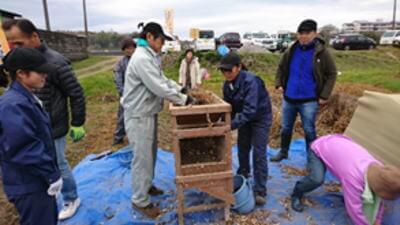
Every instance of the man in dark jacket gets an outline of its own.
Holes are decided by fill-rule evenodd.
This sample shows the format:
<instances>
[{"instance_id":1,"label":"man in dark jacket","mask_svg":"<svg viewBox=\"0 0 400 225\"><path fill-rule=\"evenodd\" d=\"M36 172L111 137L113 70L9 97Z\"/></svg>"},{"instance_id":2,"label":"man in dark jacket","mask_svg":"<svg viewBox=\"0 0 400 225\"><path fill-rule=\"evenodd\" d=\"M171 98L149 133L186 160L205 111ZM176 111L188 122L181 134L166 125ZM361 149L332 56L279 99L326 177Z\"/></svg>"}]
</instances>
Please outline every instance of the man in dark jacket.
<instances>
[{"instance_id":1,"label":"man in dark jacket","mask_svg":"<svg viewBox=\"0 0 400 225\"><path fill-rule=\"evenodd\" d=\"M263 81L255 75L247 71L243 70L240 57L235 53L231 52L222 58L219 68L222 72L226 80L223 87L224 100L232 105L232 112L233 118L231 124L231 130L238 129L238 149L239 167L237 173L247 178L250 172L250 167L249 160L251 147L253 147L253 169L255 185L253 189L257 205L262 205L266 203L266 199L267 191L266 186L268 174L267 156L266 151L268 141L268 137L272 119L271 102Z\"/></svg>"},{"instance_id":2,"label":"man in dark jacket","mask_svg":"<svg viewBox=\"0 0 400 225\"><path fill-rule=\"evenodd\" d=\"M41 52L48 62L58 65L56 72L48 75L45 86L41 89L35 91L35 93L43 103L46 110L50 117L52 128L52 135L55 146L58 166L61 172L63 180L63 186L62 191L64 202L64 206L59 215L59 219L62 220L71 217L76 211L80 204L80 200L77 193L76 183L72 175L71 170L65 156L66 138L69 128L69 117L68 100L70 105L71 119L71 130L70 134L74 142L78 141L84 137L85 133L83 126L85 121L85 100L82 87L78 82L72 69L68 61L59 53L48 47L46 43L40 40L37 29L29 20L23 19L5 20L2 25L4 31L9 42L16 47L23 47L36 48Z\"/></svg>"},{"instance_id":3,"label":"man in dark jacket","mask_svg":"<svg viewBox=\"0 0 400 225\"><path fill-rule=\"evenodd\" d=\"M316 130L315 126L316 118L320 105L326 104L335 84L337 72L335 63L323 40L316 35L317 23L312 20L305 20L298 26L298 39L284 54L281 59L277 73L275 86L278 92L283 94L281 132L281 150L276 156L271 158L271 161L280 161L288 158L288 153L292 135L293 128L298 112L300 115L305 135L307 154L309 151L311 142L316 139Z\"/></svg>"},{"instance_id":4,"label":"man in dark jacket","mask_svg":"<svg viewBox=\"0 0 400 225\"><path fill-rule=\"evenodd\" d=\"M122 98L125 80L125 72L128 65L130 59L136 48L136 44L130 36L121 41L121 48L123 52L124 56L119 60L115 66L114 71L114 79L120 98ZM114 133L114 140L113 145L116 145L122 143L124 138L126 134L124 123L124 113L122 105L120 103L117 118L117 124L116 129Z\"/></svg>"}]
</instances>

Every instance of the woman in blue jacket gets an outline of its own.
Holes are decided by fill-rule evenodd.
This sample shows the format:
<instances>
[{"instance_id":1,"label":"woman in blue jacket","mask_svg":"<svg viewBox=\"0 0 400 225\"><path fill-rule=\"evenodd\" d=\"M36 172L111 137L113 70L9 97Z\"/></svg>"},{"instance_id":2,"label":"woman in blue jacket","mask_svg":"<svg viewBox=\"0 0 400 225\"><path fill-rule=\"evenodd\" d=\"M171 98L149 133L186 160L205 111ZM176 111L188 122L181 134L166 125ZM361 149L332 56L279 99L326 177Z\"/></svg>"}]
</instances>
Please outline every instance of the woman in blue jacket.
<instances>
[{"instance_id":1,"label":"woman in blue jacket","mask_svg":"<svg viewBox=\"0 0 400 225\"><path fill-rule=\"evenodd\" d=\"M0 160L4 190L8 198L16 207L20 218L20 225L36 224L57 225L57 215L56 194L60 192L62 185L62 181L56 159L54 143L51 134L51 127L49 118L42 105L41 101L32 93L33 89L43 88L48 73L53 72L55 68L52 64L48 64L46 60L38 50L27 48L17 48L10 51L3 59L4 64L0 66L1 85L7 86L9 78L11 78L11 85L0 98Z\"/></svg>"},{"instance_id":2,"label":"woman in blue jacket","mask_svg":"<svg viewBox=\"0 0 400 225\"><path fill-rule=\"evenodd\" d=\"M250 163L249 165L251 147L253 147L253 161L254 193L257 205L262 205L266 203L266 199L267 191L266 186L268 175L268 170L266 149L267 149L269 131L271 126L272 120L271 104L269 96L264 83L260 78L244 69L241 63L240 57L236 53L232 52L223 57L220 63L219 68L222 72L226 80L223 87L224 100L232 105L232 113L233 117L231 125L232 130L238 129L238 148L239 168L236 174L240 174L248 178L250 171Z\"/></svg>"}]
</instances>

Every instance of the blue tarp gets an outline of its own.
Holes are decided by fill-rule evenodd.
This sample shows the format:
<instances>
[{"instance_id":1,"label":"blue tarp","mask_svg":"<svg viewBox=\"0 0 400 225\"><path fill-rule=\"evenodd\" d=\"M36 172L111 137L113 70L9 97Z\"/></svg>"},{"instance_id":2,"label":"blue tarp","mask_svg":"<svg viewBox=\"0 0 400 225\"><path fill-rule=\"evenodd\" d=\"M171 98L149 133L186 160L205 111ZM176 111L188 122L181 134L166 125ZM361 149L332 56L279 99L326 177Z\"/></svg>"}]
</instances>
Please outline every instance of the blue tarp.
<instances>
[{"instance_id":1,"label":"blue tarp","mask_svg":"<svg viewBox=\"0 0 400 225\"><path fill-rule=\"evenodd\" d=\"M130 147L126 147L100 160L91 161L96 155L89 155L74 168L73 173L77 182L79 195L82 201L80 208L76 215L71 219L61 222L61 225L90 225L94 224L111 225L158 224L177 224L176 205L176 187L174 183L175 172L174 167L174 154L164 151L158 151L156 170L155 185L165 190L165 194L152 199L165 213L156 221L145 219L142 215L131 208L131 179L130 162L132 158ZM341 193L328 193L322 187L310 193L308 197L315 205L300 213L290 210L291 221L280 216L285 210L282 200L289 196L296 181L301 177L291 176L283 172L279 163L269 163L268 197L267 203L263 208L272 212L267 221L277 221L283 225L301 225L313 222L320 225L329 224L351 224L350 220L345 211L343 198ZM290 153L290 160L284 160L282 164L288 165L299 168L304 168L305 162L305 145L303 139L292 142ZM215 210L211 211L185 215L185 224L207 224L214 221L220 221L223 217L223 210ZM387 202L383 225L400 225L400 201ZM185 202L188 206L216 200L196 190L186 190L185 195ZM237 148L233 147L233 168L235 172L238 166L237 153ZM336 182L335 178L328 173L326 177L326 182ZM277 152L269 150L268 156Z\"/></svg>"}]
</instances>

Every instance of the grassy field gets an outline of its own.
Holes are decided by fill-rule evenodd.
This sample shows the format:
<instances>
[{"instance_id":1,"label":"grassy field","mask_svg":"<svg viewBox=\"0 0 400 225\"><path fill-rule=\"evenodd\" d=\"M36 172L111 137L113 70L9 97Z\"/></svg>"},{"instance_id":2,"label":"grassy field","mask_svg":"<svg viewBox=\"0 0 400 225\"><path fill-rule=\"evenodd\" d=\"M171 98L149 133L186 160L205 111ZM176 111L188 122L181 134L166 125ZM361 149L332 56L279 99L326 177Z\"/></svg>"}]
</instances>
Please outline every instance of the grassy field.
<instances>
[{"instance_id":1,"label":"grassy field","mask_svg":"<svg viewBox=\"0 0 400 225\"><path fill-rule=\"evenodd\" d=\"M98 63L109 59L113 57L107 56L91 56L90 58L80 61L79 61L72 63L72 66L74 70L78 70L86 68L90 66Z\"/></svg>"},{"instance_id":2,"label":"grassy field","mask_svg":"<svg viewBox=\"0 0 400 225\"><path fill-rule=\"evenodd\" d=\"M73 167L88 154L98 153L108 149L116 150L124 145L111 147L118 106L118 98L111 71L107 71L81 78L80 81L84 89L87 103L87 117L85 127L87 135L83 141L76 143L68 142L66 156ZM338 78L338 83L335 88L336 92L345 92L357 98L361 95L363 90L374 90L386 92L400 92L400 48L378 48L377 50L367 51L355 51L347 52L332 51L341 74ZM272 93L275 72L280 58L278 54L249 54L243 54L243 60L249 69L264 79ZM204 82L204 88L209 89L219 94L223 79L221 73L216 69L219 58L215 53L203 53L199 55L202 67L208 68L211 74L211 79ZM165 110L159 115L159 146L164 149L170 149L171 136L170 132L169 115ZM0 225L12 225L17 224L17 218L15 212L7 202L1 189L0 194ZM164 58L164 69L167 76L175 80L178 76L178 69L182 55L174 53ZM81 70L110 59L107 57L100 57L96 56L80 62L73 63L73 69ZM275 130L280 128L274 127Z\"/></svg>"},{"instance_id":3,"label":"grassy field","mask_svg":"<svg viewBox=\"0 0 400 225\"><path fill-rule=\"evenodd\" d=\"M341 51L331 50L335 59L338 71L342 72L338 79L338 83L349 83L366 84L387 89L396 92L400 91L400 48L385 47L370 51ZM270 86L274 84L275 74L280 58L279 54L259 54L246 53L242 55L243 61L248 68L262 78ZM223 78L221 74L216 68L219 57L214 53L203 53L198 55L202 66L208 68L212 75L212 79L205 82L206 85L213 84L219 84L223 82ZM180 59L180 56L174 55L168 60L168 66L165 71L168 76L176 80L178 76L178 63L170 63L175 59Z\"/></svg>"}]
</instances>

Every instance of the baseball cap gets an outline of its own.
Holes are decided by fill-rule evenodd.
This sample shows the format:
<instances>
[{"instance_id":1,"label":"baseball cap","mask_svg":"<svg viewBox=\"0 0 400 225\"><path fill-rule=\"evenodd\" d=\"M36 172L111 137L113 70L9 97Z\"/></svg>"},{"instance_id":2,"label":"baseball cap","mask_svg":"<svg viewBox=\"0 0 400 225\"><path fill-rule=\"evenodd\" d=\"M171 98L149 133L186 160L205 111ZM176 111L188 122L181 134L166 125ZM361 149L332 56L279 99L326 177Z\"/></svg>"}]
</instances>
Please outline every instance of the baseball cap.
<instances>
[{"instance_id":1,"label":"baseball cap","mask_svg":"<svg viewBox=\"0 0 400 225\"><path fill-rule=\"evenodd\" d=\"M302 21L299 26L297 31L298 33L305 32L316 31L317 29L317 22L311 19L307 19L303 21Z\"/></svg>"},{"instance_id":2,"label":"baseball cap","mask_svg":"<svg viewBox=\"0 0 400 225\"><path fill-rule=\"evenodd\" d=\"M54 64L48 63L46 59L41 52L33 48L29 48L19 47L11 50L3 59L3 65L6 70L9 71L25 70L32 71L49 74L55 72L58 67Z\"/></svg>"},{"instance_id":3,"label":"baseball cap","mask_svg":"<svg viewBox=\"0 0 400 225\"><path fill-rule=\"evenodd\" d=\"M221 60L218 68L221 69L225 69L229 70L233 68L235 66L239 65L241 63L241 59L239 55L238 54L234 52L229 52L231 53L226 54Z\"/></svg>"},{"instance_id":4,"label":"baseball cap","mask_svg":"<svg viewBox=\"0 0 400 225\"><path fill-rule=\"evenodd\" d=\"M172 41L173 39L172 35L165 33L161 25L155 22L150 22L145 25L144 26L142 32L151 32L149 33L157 34L163 37L164 37L165 40Z\"/></svg>"}]
</instances>

